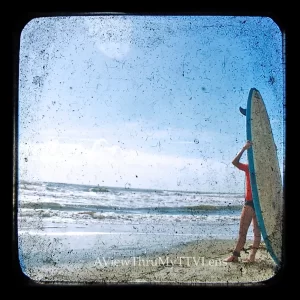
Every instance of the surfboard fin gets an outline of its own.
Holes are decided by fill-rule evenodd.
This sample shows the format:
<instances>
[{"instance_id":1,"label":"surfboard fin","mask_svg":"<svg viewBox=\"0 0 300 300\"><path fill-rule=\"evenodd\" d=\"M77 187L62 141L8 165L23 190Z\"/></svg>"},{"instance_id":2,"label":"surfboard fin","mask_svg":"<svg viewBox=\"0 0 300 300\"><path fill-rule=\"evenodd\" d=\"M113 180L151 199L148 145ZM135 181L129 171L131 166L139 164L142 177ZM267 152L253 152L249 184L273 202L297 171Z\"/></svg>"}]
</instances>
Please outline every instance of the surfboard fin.
<instances>
[{"instance_id":1,"label":"surfboard fin","mask_svg":"<svg viewBox=\"0 0 300 300\"><path fill-rule=\"evenodd\" d=\"M240 112L245 116L246 116L246 109L245 109L241 107L239 107Z\"/></svg>"}]
</instances>

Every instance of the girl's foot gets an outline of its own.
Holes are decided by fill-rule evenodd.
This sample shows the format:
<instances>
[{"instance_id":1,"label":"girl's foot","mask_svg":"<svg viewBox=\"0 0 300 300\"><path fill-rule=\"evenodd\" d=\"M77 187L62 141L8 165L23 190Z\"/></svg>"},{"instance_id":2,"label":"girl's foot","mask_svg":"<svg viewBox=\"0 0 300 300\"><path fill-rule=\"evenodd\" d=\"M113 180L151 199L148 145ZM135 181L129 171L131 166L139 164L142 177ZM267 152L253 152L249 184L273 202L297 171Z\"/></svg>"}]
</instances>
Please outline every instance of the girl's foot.
<instances>
[{"instance_id":1,"label":"girl's foot","mask_svg":"<svg viewBox=\"0 0 300 300\"><path fill-rule=\"evenodd\" d=\"M224 262L238 262L238 257L233 255L224 260Z\"/></svg>"},{"instance_id":2,"label":"girl's foot","mask_svg":"<svg viewBox=\"0 0 300 300\"><path fill-rule=\"evenodd\" d=\"M249 256L245 261L246 262L251 263L255 262L255 256L258 248L256 248L252 247L252 250Z\"/></svg>"}]
</instances>

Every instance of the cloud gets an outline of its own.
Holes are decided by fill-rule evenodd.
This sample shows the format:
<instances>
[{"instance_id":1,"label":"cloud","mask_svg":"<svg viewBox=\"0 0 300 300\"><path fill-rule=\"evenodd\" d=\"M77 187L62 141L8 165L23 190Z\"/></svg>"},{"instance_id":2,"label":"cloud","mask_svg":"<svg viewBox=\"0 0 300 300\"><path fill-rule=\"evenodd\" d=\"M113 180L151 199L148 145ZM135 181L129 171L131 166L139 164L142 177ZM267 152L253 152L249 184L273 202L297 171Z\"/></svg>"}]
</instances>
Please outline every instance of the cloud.
<instances>
[{"instance_id":1,"label":"cloud","mask_svg":"<svg viewBox=\"0 0 300 300\"><path fill-rule=\"evenodd\" d=\"M117 145L110 144L104 139L99 139L89 146L85 144L59 142L58 140L36 144L30 143L25 144L21 143L19 149L19 169L20 179L85 184L99 184L109 186L126 186L129 182L132 188L151 188L164 189L214 191L227 190L227 184L226 180L229 169L225 164L209 159L181 157L183 156L153 154L143 151L132 149L124 149Z\"/></svg>"},{"instance_id":2,"label":"cloud","mask_svg":"<svg viewBox=\"0 0 300 300\"><path fill-rule=\"evenodd\" d=\"M122 59L127 55L130 50L130 46L132 42L132 21L123 16L107 16L103 17L92 17L84 21L88 29L88 34L94 39L96 46L102 53L111 58L116 59Z\"/></svg>"}]
</instances>

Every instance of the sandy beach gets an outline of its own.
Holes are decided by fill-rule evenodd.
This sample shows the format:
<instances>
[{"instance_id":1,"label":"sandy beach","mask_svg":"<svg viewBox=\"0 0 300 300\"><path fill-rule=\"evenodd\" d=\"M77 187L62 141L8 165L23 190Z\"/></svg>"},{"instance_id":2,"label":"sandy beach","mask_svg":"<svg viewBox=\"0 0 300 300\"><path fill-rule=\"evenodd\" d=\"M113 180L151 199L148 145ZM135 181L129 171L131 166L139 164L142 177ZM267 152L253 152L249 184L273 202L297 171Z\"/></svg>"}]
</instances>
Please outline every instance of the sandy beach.
<instances>
[{"instance_id":1,"label":"sandy beach","mask_svg":"<svg viewBox=\"0 0 300 300\"><path fill-rule=\"evenodd\" d=\"M256 262L252 263L243 262L249 254L243 250L241 253L240 261L237 263L227 263L223 261L231 252L235 244L235 240L216 240L212 239L194 242L172 249L166 253L153 253L149 256L127 257L123 259L119 259L109 260L103 257L98 257L94 262L90 262L73 265L58 265L50 264L45 266L30 270L30 276L36 283L49 284L82 284L97 283L107 285L124 284L129 285L144 284L167 285L253 285L259 285L276 275L274 262L267 252L263 242L257 253ZM251 241L248 241L245 246L246 251L250 251Z\"/></svg>"}]
</instances>

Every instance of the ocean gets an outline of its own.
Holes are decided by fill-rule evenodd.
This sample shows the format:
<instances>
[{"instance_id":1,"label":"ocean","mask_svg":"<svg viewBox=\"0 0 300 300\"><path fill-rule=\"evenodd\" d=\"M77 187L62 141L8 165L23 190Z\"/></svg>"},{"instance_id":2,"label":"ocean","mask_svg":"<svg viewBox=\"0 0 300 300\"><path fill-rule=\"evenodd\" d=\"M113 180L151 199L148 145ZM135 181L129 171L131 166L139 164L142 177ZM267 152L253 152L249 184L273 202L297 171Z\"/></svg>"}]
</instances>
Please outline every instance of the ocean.
<instances>
[{"instance_id":1,"label":"ocean","mask_svg":"<svg viewBox=\"0 0 300 300\"><path fill-rule=\"evenodd\" d=\"M17 203L18 207L17 222L19 258L22 269L26 274L36 267L50 264L54 265L91 262L103 257L110 259L125 257L130 257L162 251L166 252L170 249L186 243L203 239L236 239L238 234L239 220L244 198L244 194L228 193L217 193L194 191L177 191L112 187L106 187L48 182L30 182L20 181L18 188ZM254 237L251 228L248 233L248 237Z\"/></svg>"}]
</instances>

